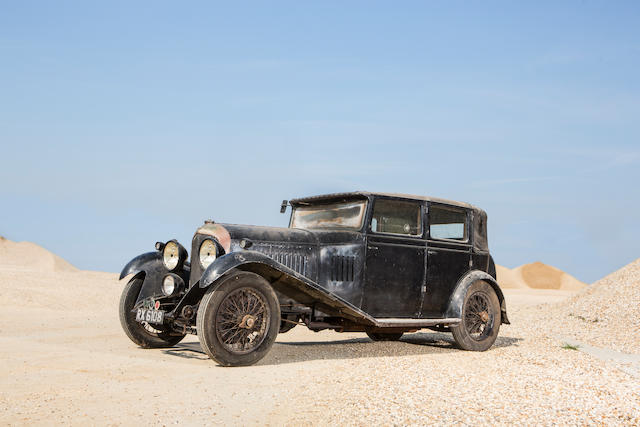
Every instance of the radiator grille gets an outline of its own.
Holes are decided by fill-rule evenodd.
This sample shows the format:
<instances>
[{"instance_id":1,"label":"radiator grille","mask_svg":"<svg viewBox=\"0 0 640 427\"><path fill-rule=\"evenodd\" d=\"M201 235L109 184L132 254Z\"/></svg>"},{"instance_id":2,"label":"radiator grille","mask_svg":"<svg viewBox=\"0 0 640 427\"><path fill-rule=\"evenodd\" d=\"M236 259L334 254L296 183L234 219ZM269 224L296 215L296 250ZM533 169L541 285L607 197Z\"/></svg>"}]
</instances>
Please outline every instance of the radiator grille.
<instances>
[{"instance_id":1,"label":"radiator grille","mask_svg":"<svg viewBox=\"0 0 640 427\"><path fill-rule=\"evenodd\" d=\"M331 257L331 270L330 281L341 281L346 282L354 280L354 270L355 256L336 256Z\"/></svg>"}]
</instances>

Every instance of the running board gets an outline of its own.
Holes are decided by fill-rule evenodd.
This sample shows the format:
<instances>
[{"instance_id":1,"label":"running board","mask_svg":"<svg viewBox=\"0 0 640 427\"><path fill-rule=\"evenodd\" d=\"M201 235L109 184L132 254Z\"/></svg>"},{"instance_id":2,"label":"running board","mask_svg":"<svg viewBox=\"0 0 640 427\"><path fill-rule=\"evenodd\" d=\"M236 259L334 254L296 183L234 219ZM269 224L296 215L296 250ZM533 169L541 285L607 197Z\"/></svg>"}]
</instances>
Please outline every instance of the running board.
<instances>
[{"instance_id":1,"label":"running board","mask_svg":"<svg viewBox=\"0 0 640 427\"><path fill-rule=\"evenodd\" d=\"M426 327L440 325L453 325L461 323L461 319L457 318L424 319L397 318L375 318L374 321L376 327L384 328L391 327L395 328L408 327Z\"/></svg>"}]
</instances>

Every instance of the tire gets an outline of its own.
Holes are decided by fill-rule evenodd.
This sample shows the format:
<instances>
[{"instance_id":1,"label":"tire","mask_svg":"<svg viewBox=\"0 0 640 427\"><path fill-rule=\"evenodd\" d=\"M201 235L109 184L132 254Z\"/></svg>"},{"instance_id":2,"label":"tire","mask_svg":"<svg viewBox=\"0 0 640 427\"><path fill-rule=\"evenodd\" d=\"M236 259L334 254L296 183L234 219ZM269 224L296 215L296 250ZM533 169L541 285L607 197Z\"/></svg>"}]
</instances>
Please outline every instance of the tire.
<instances>
[{"instance_id":1,"label":"tire","mask_svg":"<svg viewBox=\"0 0 640 427\"><path fill-rule=\"evenodd\" d=\"M280 328L280 306L275 292L268 281L255 273L241 273L229 276L219 285L211 288L206 292L199 305L196 322L198 336L203 350L214 360L223 366L247 366L256 363L266 355L274 343Z\"/></svg>"},{"instance_id":2,"label":"tire","mask_svg":"<svg viewBox=\"0 0 640 427\"><path fill-rule=\"evenodd\" d=\"M395 333L384 333L366 332L370 339L374 341L398 341L403 336L403 332Z\"/></svg>"},{"instance_id":3,"label":"tire","mask_svg":"<svg viewBox=\"0 0 640 427\"><path fill-rule=\"evenodd\" d=\"M483 281L476 281L468 289L463 302L461 323L450 328L456 343L462 350L477 351L487 351L494 343L498 334L501 322L501 317L500 304L497 296L491 285Z\"/></svg>"},{"instance_id":4,"label":"tire","mask_svg":"<svg viewBox=\"0 0 640 427\"><path fill-rule=\"evenodd\" d=\"M165 329L158 329L147 324L140 323L135 320L136 314L132 311L142 286L143 280L134 276L127 284L123 290L120 301L119 308L119 315L121 326L126 334L134 343L143 348L165 348L174 346L183 339L186 335L177 334Z\"/></svg>"}]
</instances>

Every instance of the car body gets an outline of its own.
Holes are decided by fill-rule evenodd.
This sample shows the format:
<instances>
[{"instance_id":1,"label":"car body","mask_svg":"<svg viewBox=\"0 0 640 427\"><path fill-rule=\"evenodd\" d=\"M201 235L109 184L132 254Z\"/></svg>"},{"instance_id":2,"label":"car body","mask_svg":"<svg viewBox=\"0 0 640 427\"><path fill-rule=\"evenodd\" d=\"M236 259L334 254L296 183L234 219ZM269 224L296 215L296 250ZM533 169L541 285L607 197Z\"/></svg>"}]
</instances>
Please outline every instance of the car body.
<instances>
[{"instance_id":1,"label":"car body","mask_svg":"<svg viewBox=\"0 0 640 427\"><path fill-rule=\"evenodd\" d=\"M254 363L265 355L277 336L300 323L315 331L330 329L340 332L365 331L373 340L396 340L404 333L426 328L452 332L459 346L468 350L487 350L495 340L501 323L509 323L503 294L496 281L495 265L488 249L486 212L469 204L430 197L360 191L294 199L282 203L282 211L292 206L289 228L220 224L207 220L194 234L189 262L187 250L174 240L156 244L156 250L136 257L125 266L119 278L132 277L123 292L120 308L121 322L128 336L142 347L172 346L189 333L198 335L204 350L221 365L246 365Z\"/></svg>"}]
</instances>

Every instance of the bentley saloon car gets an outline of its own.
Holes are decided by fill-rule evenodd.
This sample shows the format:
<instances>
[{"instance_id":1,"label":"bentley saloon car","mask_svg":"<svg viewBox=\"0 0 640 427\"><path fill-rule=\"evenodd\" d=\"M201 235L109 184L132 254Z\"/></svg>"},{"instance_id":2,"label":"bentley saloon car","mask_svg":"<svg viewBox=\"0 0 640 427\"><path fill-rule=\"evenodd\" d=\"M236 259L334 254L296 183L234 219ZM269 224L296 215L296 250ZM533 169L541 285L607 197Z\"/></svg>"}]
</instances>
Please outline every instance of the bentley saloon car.
<instances>
[{"instance_id":1,"label":"bentley saloon car","mask_svg":"<svg viewBox=\"0 0 640 427\"><path fill-rule=\"evenodd\" d=\"M250 365L265 357L279 333L285 333L297 325L303 325L314 331L329 329L339 332L364 332L374 341L399 340L404 333L427 329L451 332L457 345L464 350L485 351L495 343L501 323L509 324L504 297L496 279L495 265L488 248L486 212L469 204L429 197L382 193L352 192L295 199L281 203L281 213L292 207L288 228L222 224L209 220L196 230L191 243L191 255L178 241L157 242L154 251L137 256L124 267L119 279L130 278L122 293L119 310L122 327L131 341L144 348L171 347L190 334L197 334L203 350L222 366Z\"/></svg>"}]
</instances>

